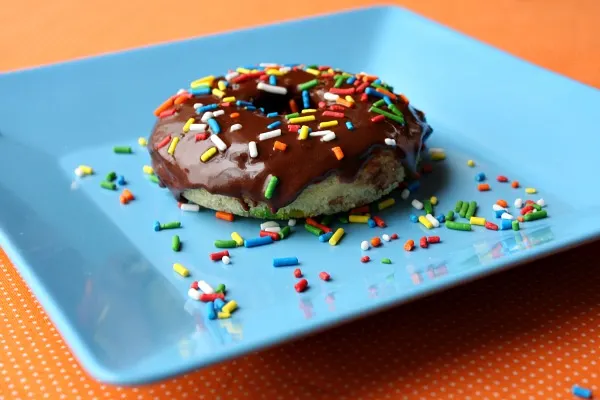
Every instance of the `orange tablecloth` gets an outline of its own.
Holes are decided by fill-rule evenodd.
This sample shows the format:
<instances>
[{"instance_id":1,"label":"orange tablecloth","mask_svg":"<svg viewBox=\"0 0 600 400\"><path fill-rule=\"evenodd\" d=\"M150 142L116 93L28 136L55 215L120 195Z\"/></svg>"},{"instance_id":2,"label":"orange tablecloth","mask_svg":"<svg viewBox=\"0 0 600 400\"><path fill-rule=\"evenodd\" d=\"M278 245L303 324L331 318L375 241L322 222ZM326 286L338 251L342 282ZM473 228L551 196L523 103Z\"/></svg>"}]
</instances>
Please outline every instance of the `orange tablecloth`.
<instances>
[{"instance_id":1,"label":"orange tablecloth","mask_svg":"<svg viewBox=\"0 0 600 400\"><path fill-rule=\"evenodd\" d=\"M153 399L158 398L287 399L300 398L383 399L401 398L446 399L570 399L570 388L575 382L598 391L600 369L596 353L600 339L600 280L594 244L540 261L301 340L149 386L126 388L103 385L87 377L4 253L0 249L0 398L103 398ZM53 62L152 43L297 17L297 11L255 2L230 1L220 18L201 18L195 23L187 23L190 9L205 15L215 15L221 4L182 0L177 2L121 1L103 1L101 5L77 0L57 0L49 2L0 0L0 71ZM476 0L401 0L401 4L532 61L600 88L600 3L596 0L503 0L492 2ZM300 4L304 15L333 11L369 3L361 0L306 0Z\"/></svg>"}]
</instances>

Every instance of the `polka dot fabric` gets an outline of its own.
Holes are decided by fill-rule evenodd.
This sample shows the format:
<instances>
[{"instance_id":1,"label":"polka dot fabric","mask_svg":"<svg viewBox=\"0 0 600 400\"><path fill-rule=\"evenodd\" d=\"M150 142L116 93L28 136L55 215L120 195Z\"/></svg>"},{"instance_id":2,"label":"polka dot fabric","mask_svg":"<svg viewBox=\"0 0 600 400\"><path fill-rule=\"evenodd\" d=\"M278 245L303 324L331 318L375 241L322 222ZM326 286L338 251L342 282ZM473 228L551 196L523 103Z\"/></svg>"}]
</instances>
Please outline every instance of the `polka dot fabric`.
<instances>
[{"instance_id":1,"label":"polka dot fabric","mask_svg":"<svg viewBox=\"0 0 600 400\"><path fill-rule=\"evenodd\" d=\"M84 372L5 254L0 249L0 399L228 399L478 399L572 399L571 386L576 383L598 391L599 374L600 314L600 276L593 266L597 264L593 244L475 282L306 338L272 349L256 353L162 382L140 387L116 387L96 382Z\"/></svg>"}]
</instances>

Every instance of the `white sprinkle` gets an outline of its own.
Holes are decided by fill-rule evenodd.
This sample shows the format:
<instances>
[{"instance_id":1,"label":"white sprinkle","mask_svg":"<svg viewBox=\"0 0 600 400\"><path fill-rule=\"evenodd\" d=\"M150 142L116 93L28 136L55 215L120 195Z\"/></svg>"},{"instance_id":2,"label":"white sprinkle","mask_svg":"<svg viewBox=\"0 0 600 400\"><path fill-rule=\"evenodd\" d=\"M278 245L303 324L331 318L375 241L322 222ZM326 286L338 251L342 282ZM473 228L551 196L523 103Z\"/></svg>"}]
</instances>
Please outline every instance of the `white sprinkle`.
<instances>
[{"instance_id":1,"label":"white sprinkle","mask_svg":"<svg viewBox=\"0 0 600 400\"><path fill-rule=\"evenodd\" d=\"M288 226L292 227L296 225L296 220L294 219L290 219L288 222Z\"/></svg>"},{"instance_id":2,"label":"white sprinkle","mask_svg":"<svg viewBox=\"0 0 600 400\"><path fill-rule=\"evenodd\" d=\"M213 118L213 113L209 111L206 111L201 118L201 121L205 123L210 119Z\"/></svg>"},{"instance_id":3,"label":"white sprinkle","mask_svg":"<svg viewBox=\"0 0 600 400\"><path fill-rule=\"evenodd\" d=\"M188 296L193 299L196 300L200 300L201 292L193 288L190 288L188 291Z\"/></svg>"},{"instance_id":4,"label":"white sprinkle","mask_svg":"<svg viewBox=\"0 0 600 400\"><path fill-rule=\"evenodd\" d=\"M290 67L281 67L280 70L281 73L287 73L287 72L291 71L292 68Z\"/></svg>"},{"instance_id":5,"label":"white sprinkle","mask_svg":"<svg viewBox=\"0 0 600 400\"><path fill-rule=\"evenodd\" d=\"M440 223L435 217L430 214L428 214L427 213L426 218L434 227L435 228L439 227Z\"/></svg>"},{"instance_id":6,"label":"white sprinkle","mask_svg":"<svg viewBox=\"0 0 600 400\"><path fill-rule=\"evenodd\" d=\"M382 237L383 240L387 242L391 241L391 239L389 235L387 234L383 234Z\"/></svg>"},{"instance_id":7,"label":"white sprinkle","mask_svg":"<svg viewBox=\"0 0 600 400\"><path fill-rule=\"evenodd\" d=\"M281 136L281 129L278 129L274 130L266 132L259 134L259 140L262 141Z\"/></svg>"},{"instance_id":8,"label":"white sprinkle","mask_svg":"<svg viewBox=\"0 0 600 400\"><path fill-rule=\"evenodd\" d=\"M202 280L198 281L198 286L199 290L206 294L210 294L214 293L214 289L206 282Z\"/></svg>"},{"instance_id":9,"label":"white sprinkle","mask_svg":"<svg viewBox=\"0 0 600 400\"><path fill-rule=\"evenodd\" d=\"M324 136L330 133L333 133L333 131L329 130L323 130L321 131L315 131L310 133L309 136L317 137L320 136Z\"/></svg>"},{"instance_id":10,"label":"white sprinkle","mask_svg":"<svg viewBox=\"0 0 600 400\"><path fill-rule=\"evenodd\" d=\"M181 211L197 212L199 211L200 207L198 204L188 203L182 203L180 207Z\"/></svg>"},{"instance_id":11,"label":"white sprinkle","mask_svg":"<svg viewBox=\"0 0 600 400\"><path fill-rule=\"evenodd\" d=\"M279 227L279 226L278 222L274 221L266 221L260 225L260 229L263 230L270 227Z\"/></svg>"},{"instance_id":12,"label":"white sprinkle","mask_svg":"<svg viewBox=\"0 0 600 400\"><path fill-rule=\"evenodd\" d=\"M272 232L279 233L281 230L282 229L278 226L274 226L276 227L267 227L263 230L267 232Z\"/></svg>"},{"instance_id":13,"label":"white sprinkle","mask_svg":"<svg viewBox=\"0 0 600 400\"><path fill-rule=\"evenodd\" d=\"M514 218L512 215L506 212L504 212L501 216L502 219L511 220L515 219Z\"/></svg>"},{"instance_id":14,"label":"white sprinkle","mask_svg":"<svg viewBox=\"0 0 600 400\"><path fill-rule=\"evenodd\" d=\"M217 110L213 112L213 116L216 117L223 115L226 112L223 110Z\"/></svg>"},{"instance_id":15,"label":"white sprinkle","mask_svg":"<svg viewBox=\"0 0 600 400\"><path fill-rule=\"evenodd\" d=\"M523 200L521 198L517 198L514 202L514 206L519 209L523 207Z\"/></svg>"},{"instance_id":16,"label":"white sprinkle","mask_svg":"<svg viewBox=\"0 0 600 400\"><path fill-rule=\"evenodd\" d=\"M259 66L262 67L266 68L271 67L278 67L278 64L272 63L259 63Z\"/></svg>"},{"instance_id":17,"label":"white sprinkle","mask_svg":"<svg viewBox=\"0 0 600 400\"><path fill-rule=\"evenodd\" d=\"M539 205L541 207L545 207L545 200L542 198L540 199L536 202L538 206Z\"/></svg>"},{"instance_id":18,"label":"white sprinkle","mask_svg":"<svg viewBox=\"0 0 600 400\"><path fill-rule=\"evenodd\" d=\"M233 71L235 72L231 72L225 75L225 79L228 81L229 81L234 78L240 75L238 74L240 73Z\"/></svg>"},{"instance_id":19,"label":"white sprinkle","mask_svg":"<svg viewBox=\"0 0 600 400\"><path fill-rule=\"evenodd\" d=\"M336 101L339 97L339 95L328 92L327 91L324 95L324 99L328 101Z\"/></svg>"},{"instance_id":20,"label":"white sprinkle","mask_svg":"<svg viewBox=\"0 0 600 400\"><path fill-rule=\"evenodd\" d=\"M401 199L406 200L410 195L410 190L408 189L403 189L401 193Z\"/></svg>"},{"instance_id":21,"label":"white sprinkle","mask_svg":"<svg viewBox=\"0 0 600 400\"><path fill-rule=\"evenodd\" d=\"M413 199L411 203L414 208L418 210L420 210L424 208L423 203L416 199Z\"/></svg>"},{"instance_id":22,"label":"white sprinkle","mask_svg":"<svg viewBox=\"0 0 600 400\"><path fill-rule=\"evenodd\" d=\"M226 150L227 148L227 146L218 135L217 135L214 134L210 136L211 141L214 143L218 150L222 152Z\"/></svg>"},{"instance_id":23,"label":"white sprinkle","mask_svg":"<svg viewBox=\"0 0 600 400\"><path fill-rule=\"evenodd\" d=\"M507 209L497 204L493 204L492 207L494 211L507 211Z\"/></svg>"},{"instance_id":24,"label":"white sprinkle","mask_svg":"<svg viewBox=\"0 0 600 400\"><path fill-rule=\"evenodd\" d=\"M221 260L223 263L224 264L230 264L231 260L230 262L230 257L226 256L223 256Z\"/></svg>"},{"instance_id":25,"label":"white sprinkle","mask_svg":"<svg viewBox=\"0 0 600 400\"><path fill-rule=\"evenodd\" d=\"M337 137L336 136L334 132L330 132L323 136L321 139L322 142L328 142L333 140Z\"/></svg>"},{"instance_id":26,"label":"white sprinkle","mask_svg":"<svg viewBox=\"0 0 600 400\"><path fill-rule=\"evenodd\" d=\"M77 167L74 172L77 177L81 177L85 175L85 173L78 167Z\"/></svg>"},{"instance_id":27,"label":"white sprinkle","mask_svg":"<svg viewBox=\"0 0 600 400\"><path fill-rule=\"evenodd\" d=\"M360 247L361 245L361 250L365 251L370 249L370 245L369 245L368 241L362 241Z\"/></svg>"},{"instance_id":28,"label":"white sprinkle","mask_svg":"<svg viewBox=\"0 0 600 400\"><path fill-rule=\"evenodd\" d=\"M203 103L195 103L193 106L194 109L197 109L203 106Z\"/></svg>"},{"instance_id":29,"label":"white sprinkle","mask_svg":"<svg viewBox=\"0 0 600 400\"><path fill-rule=\"evenodd\" d=\"M242 126L241 124L235 124L231 126L230 131L231 132L239 130L243 127Z\"/></svg>"},{"instance_id":30,"label":"white sprinkle","mask_svg":"<svg viewBox=\"0 0 600 400\"><path fill-rule=\"evenodd\" d=\"M396 145L396 141L390 138L386 138L385 141L385 143L386 145L395 147Z\"/></svg>"},{"instance_id":31,"label":"white sprinkle","mask_svg":"<svg viewBox=\"0 0 600 400\"><path fill-rule=\"evenodd\" d=\"M263 82L259 82L257 85L257 89L260 90L270 93L274 94L283 95L287 94L287 88L278 86L270 85Z\"/></svg>"},{"instance_id":32,"label":"white sprinkle","mask_svg":"<svg viewBox=\"0 0 600 400\"><path fill-rule=\"evenodd\" d=\"M442 148L430 148L428 149L429 153L443 153L446 151Z\"/></svg>"},{"instance_id":33,"label":"white sprinkle","mask_svg":"<svg viewBox=\"0 0 600 400\"><path fill-rule=\"evenodd\" d=\"M176 94L179 95L184 94L182 93L186 93L186 90L182 88L178 90Z\"/></svg>"},{"instance_id":34,"label":"white sprinkle","mask_svg":"<svg viewBox=\"0 0 600 400\"><path fill-rule=\"evenodd\" d=\"M249 150L249 154L251 158L256 158L258 155L258 151L256 142L252 141L248 143Z\"/></svg>"},{"instance_id":35,"label":"white sprinkle","mask_svg":"<svg viewBox=\"0 0 600 400\"><path fill-rule=\"evenodd\" d=\"M192 132L205 132L207 127L207 124L191 124L189 127L189 131Z\"/></svg>"}]
</instances>

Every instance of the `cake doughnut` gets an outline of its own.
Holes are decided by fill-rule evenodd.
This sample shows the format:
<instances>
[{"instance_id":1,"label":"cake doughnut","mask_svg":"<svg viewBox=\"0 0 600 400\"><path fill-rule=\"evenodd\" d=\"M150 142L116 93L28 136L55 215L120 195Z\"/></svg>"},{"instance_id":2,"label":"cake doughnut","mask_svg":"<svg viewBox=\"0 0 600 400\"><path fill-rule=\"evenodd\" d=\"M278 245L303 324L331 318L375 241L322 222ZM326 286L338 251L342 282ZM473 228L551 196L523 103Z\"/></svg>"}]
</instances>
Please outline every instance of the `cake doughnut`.
<instances>
[{"instance_id":1,"label":"cake doughnut","mask_svg":"<svg viewBox=\"0 0 600 400\"><path fill-rule=\"evenodd\" d=\"M244 216L278 219L297 218L342 212L377 200L397 187L405 178L406 170L413 171L416 167L423 143L432 131L421 111L415 109L404 95L394 93L393 88L378 78L364 73L352 74L325 66L263 64L231 71L222 77L208 76L191 82L189 89L182 89L170 97L154 111L158 119L147 143L154 170L162 185L166 186L181 201L187 201L208 208Z\"/></svg>"}]
</instances>

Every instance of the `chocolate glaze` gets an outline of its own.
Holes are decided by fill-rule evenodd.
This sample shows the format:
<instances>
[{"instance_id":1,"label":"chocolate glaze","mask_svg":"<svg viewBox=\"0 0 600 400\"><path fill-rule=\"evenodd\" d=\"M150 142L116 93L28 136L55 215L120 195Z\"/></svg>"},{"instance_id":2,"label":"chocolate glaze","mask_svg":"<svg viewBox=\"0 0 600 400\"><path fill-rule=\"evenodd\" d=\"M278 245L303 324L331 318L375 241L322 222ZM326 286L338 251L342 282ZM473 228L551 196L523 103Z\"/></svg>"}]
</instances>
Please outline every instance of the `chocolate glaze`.
<instances>
[{"instance_id":1,"label":"chocolate glaze","mask_svg":"<svg viewBox=\"0 0 600 400\"><path fill-rule=\"evenodd\" d=\"M345 118L322 117L322 113L330 108L318 109L318 102L324 101L323 95L336 84L332 76L318 77L319 84L309 90L311 107L317 109L315 121L302 123L317 132L319 122L338 119L339 125L326 129L334 131L337 137L331 142L322 142L319 137L310 137L306 140L298 140L298 133L289 132L285 114L291 113L289 100L293 98L301 111L303 107L301 92L296 89L299 84L315 79L315 76L296 67L285 75L277 77L277 85L288 88L288 95L271 94L257 89L258 77L237 84L230 82L224 97L235 96L236 100L248 101L265 110L264 115L260 110L250 111L233 103L227 107L219 107L226 113L215 118L221 127L220 137L229 147L205 163L200 160L200 155L215 144L209 139L197 141L195 133L182 134L182 126L193 116L198 124L202 115L198 115L193 107L195 103L210 104L222 102L214 95L195 96L176 106L176 114L158 120L151 135L148 146L155 172L161 181L179 198L183 191L202 187L209 192L239 199L245 210L249 208L243 198L253 204L265 201L273 212L293 202L304 188L335 173L344 182L352 181L366 160L382 151L393 151L405 167L413 170L423 140L431 133L431 129L425 122L423 114L398 97L394 102L404 115L405 125L388 119L378 123L370 122L377 114L367 111L378 98L370 95L366 102L359 101L361 94L354 94L355 106L344 110ZM258 135L269 130L266 125L281 121L282 136L259 142ZM167 154L168 145L156 150L156 145L168 135L181 137L173 156ZM272 198L265 199L264 192L271 175L279 177L279 183ZM249 158L248 145L249 141L256 141L258 148L258 158ZM343 150L344 158L338 161L331 149L338 146ZM288 144L285 151L273 150L275 140ZM385 144L385 138L394 139L398 145L394 148ZM240 123L242 130L230 132L230 126ZM274 118L267 118L266 114L275 111L280 115ZM352 121L355 130L347 130L346 121ZM341 88L357 87L344 82ZM240 114L235 119L230 116L234 111ZM225 78L216 78L212 87L216 87L217 81ZM335 102L326 102L329 106Z\"/></svg>"}]
</instances>

